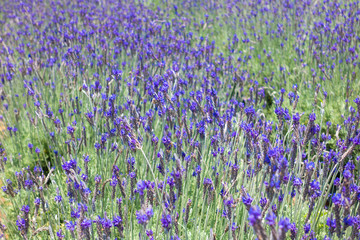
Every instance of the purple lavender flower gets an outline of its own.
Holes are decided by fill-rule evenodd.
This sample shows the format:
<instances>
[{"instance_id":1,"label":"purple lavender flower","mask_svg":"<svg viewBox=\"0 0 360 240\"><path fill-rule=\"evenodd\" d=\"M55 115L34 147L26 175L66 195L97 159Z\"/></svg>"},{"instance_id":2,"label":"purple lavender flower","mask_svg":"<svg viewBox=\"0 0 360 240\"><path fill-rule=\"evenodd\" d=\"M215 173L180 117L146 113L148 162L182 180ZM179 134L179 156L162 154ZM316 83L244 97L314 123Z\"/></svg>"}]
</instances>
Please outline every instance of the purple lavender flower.
<instances>
[{"instance_id":1,"label":"purple lavender flower","mask_svg":"<svg viewBox=\"0 0 360 240\"><path fill-rule=\"evenodd\" d=\"M59 240L61 240L65 238L65 235L62 234L62 229L58 229L60 230L56 233L56 237L57 236Z\"/></svg>"},{"instance_id":2,"label":"purple lavender flower","mask_svg":"<svg viewBox=\"0 0 360 240\"><path fill-rule=\"evenodd\" d=\"M86 229L91 227L92 223L93 222L89 219L84 219L81 223L81 228Z\"/></svg>"},{"instance_id":3,"label":"purple lavender flower","mask_svg":"<svg viewBox=\"0 0 360 240\"><path fill-rule=\"evenodd\" d=\"M344 169L343 176L347 179L348 179L352 178L352 174L351 171L346 169L345 171Z\"/></svg>"},{"instance_id":4,"label":"purple lavender flower","mask_svg":"<svg viewBox=\"0 0 360 240\"><path fill-rule=\"evenodd\" d=\"M60 195L56 195L58 196L55 196L54 200L58 203L60 203L62 200L62 196Z\"/></svg>"},{"instance_id":5,"label":"purple lavender flower","mask_svg":"<svg viewBox=\"0 0 360 240\"><path fill-rule=\"evenodd\" d=\"M261 208L264 208L268 202L267 198L263 198L263 196L260 200L260 204Z\"/></svg>"},{"instance_id":6,"label":"purple lavender flower","mask_svg":"<svg viewBox=\"0 0 360 240\"><path fill-rule=\"evenodd\" d=\"M250 226L252 226L255 232L255 233L259 239L268 239L268 237L266 235L265 230L263 227L261 222L262 218L262 214L261 210L259 206L251 206L249 210L249 218L248 218Z\"/></svg>"},{"instance_id":7,"label":"purple lavender flower","mask_svg":"<svg viewBox=\"0 0 360 240\"><path fill-rule=\"evenodd\" d=\"M279 239L286 239L286 234L291 227L291 224L289 219L287 218L281 218L279 222Z\"/></svg>"},{"instance_id":8,"label":"purple lavender flower","mask_svg":"<svg viewBox=\"0 0 360 240\"><path fill-rule=\"evenodd\" d=\"M295 177L294 176L293 185L298 188L299 187L303 184L300 178Z\"/></svg>"},{"instance_id":9,"label":"purple lavender flower","mask_svg":"<svg viewBox=\"0 0 360 240\"><path fill-rule=\"evenodd\" d=\"M26 223L25 219L21 218L18 218L17 222L16 220L16 225L18 226L18 230L22 232L23 231L25 231L26 227Z\"/></svg>"},{"instance_id":10,"label":"purple lavender flower","mask_svg":"<svg viewBox=\"0 0 360 240\"><path fill-rule=\"evenodd\" d=\"M251 226L255 226L260 220L261 222L262 217L261 216L261 209L257 206L252 206L249 211L249 217L248 219Z\"/></svg>"},{"instance_id":11,"label":"purple lavender flower","mask_svg":"<svg viewBox=\"0 0 360 240\"><path fill-rule=\"evenodd\" d=\"M311 229L311 225L307 223L307 224L304 225L304 230L305 234L308 234L309 233Z\"/></svg>"},{"instance_id":12,"label":"purple lavender flower","mask_svg":"<svg viewBox=\"0 0 360 240\"><path fill-rule=\"evenodd\" d=\"M143 214L139 211L137 211L136 214L136 219L138 220L138 224L142 225L146 225L148 220L148 218L146 214Z\"/></svg>"},{"instance_id":13,"label":"purple lavender flower","mask_svg":"<svg viewBox=\"0 0 360 240\"><path fill-rule=\"evenodd\" d=\"M274 226L276 223L276 216L273 212L269 212L271 213L268 213L265 219L267 222L265 222L269 225Z\"/></svg>"},{"instance_id":14,"label":"purple lavender flower","mask_svg":"<svg viewBox=\"0 0 360 240\"><path fill-rule=\"evenodd\" d=\"M296 227L296 225L297 224L294 223L290 224L289 228L290 228L291 235L291 239L293 240L296 239L298 230Z\"/></svg>"},{"instance_id":15,"label":"purple lavender flower","mask_svg":"<svg viewBox=\"0 0 360 240\"><path fill-rule=\"evenodd\" d=\"M122 220L120 216L116 216L114 217L112 222L114 227L117 227L121 225L122 224Z\"/></svg>"},{"instance_id":16,"label":"purple lavender flower","mask_svg":"<svg viewBox=\"0 0 360 240\"><path fill-rule=\"evenodd\" d=\"M332 233L334 233L336 228L336 220L332 218L334 217L332 216L328 218L327 219L326 224L329 228L329 232Z\"/></svg>"},{"instance_id":17,"label":"purple lavender flower","mask_svg":"<svg viewBox=\"0 0 360 240\"><path fill-rule=\"evenodd\" d=\"M69 221L65 224L66 229L73 232L75 230L76 224L75 222Z\"/></svg>"},{"instance_id":18,"label":"purple lavender flower","mask_svg":"<svg viewBox=\"0 0 360 240\"><path fill-rule=\"evenodd\" d=\"M336 205L342 205L343 201L342 197L340 193L336 193L338 194L334 194L332 198L332 202Z\"/></svg>"},{"instance_id":19,"label":"purple lavender flower","mask_svg":"<svg viewBox=\"0 0 360 240\"><path fill-rule=\"evenodd\" d=\"M249 210L251 206L251 204L253 200L248 193L247 195L242 197L242 200L245 205Z\"/></svg>"},{"instance_id":20,"label":"purple lavender flower","mask_svg":"<svg viewBox=\"0 0 360 240\"><path fill-rule=\"evenodd\" d=\"M161 220L162 227L167 231L169 231L171 229L172 223L172 219L171 214L167 214L163 213Z\"/></svg>"}]
</instances>

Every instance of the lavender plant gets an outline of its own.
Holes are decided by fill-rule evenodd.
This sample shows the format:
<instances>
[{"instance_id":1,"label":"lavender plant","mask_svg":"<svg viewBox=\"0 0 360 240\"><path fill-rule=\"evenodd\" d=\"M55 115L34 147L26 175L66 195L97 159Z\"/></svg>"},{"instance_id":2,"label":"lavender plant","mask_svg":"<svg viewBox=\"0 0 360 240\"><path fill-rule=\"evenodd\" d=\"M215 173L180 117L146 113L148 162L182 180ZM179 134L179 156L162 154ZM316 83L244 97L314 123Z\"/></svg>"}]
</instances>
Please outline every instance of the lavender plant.
<instances>
[{"instance_id":1,"label":"lavender plant","mask_svg":"<svg viewBox=\"0 0 360 240\"><path fill-rule=\"evenodd\" d=\"M105 1L27 0L23 1L1 1L0 6L0 83L1 115L0 174L2 189L0 196L0 239L205 239L360 239L360 194L358 146L360 142L360 85L358 80L359 24L359 2L306 1L197 1L178 0L156 1Z\"/></svg>"}]
</instances>

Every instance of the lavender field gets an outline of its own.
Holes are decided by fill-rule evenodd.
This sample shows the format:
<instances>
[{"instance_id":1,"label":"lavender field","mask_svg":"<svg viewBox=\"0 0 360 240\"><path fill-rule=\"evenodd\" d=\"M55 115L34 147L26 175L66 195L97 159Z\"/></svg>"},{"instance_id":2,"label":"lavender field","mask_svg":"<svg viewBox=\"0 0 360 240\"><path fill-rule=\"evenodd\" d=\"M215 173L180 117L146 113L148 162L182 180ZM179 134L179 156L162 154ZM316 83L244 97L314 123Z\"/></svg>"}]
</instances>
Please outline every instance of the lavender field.
<instances>
[{"instance_id":1,"label":"lavender field","mask_svg":"<svg viewBox=\"0 0 360 240\"><path fill-rule=\"evenodd\" d=\"M360 65L358 55L360 51L360 1L300 0L88 0L1 0L0 5L0 213L0 239L66 239L87 240L140 239L191 240L246 239L271 240L360 239Z\"/></svg>"}]
</instances>

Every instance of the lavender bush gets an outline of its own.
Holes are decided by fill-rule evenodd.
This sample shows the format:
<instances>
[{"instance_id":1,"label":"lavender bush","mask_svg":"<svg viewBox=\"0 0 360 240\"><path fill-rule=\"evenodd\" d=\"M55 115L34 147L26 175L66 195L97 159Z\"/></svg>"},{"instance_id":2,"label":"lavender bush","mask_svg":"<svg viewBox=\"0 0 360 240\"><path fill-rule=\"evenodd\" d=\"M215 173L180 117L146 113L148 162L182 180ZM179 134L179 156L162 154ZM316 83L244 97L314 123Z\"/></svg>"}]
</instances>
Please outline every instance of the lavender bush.
<instances>
[{"instance_id":1,"label":"lavender bush","mask_svg":"<svg viewBox=\"0 0 360 240\"><path fill-rule=\"evenodd\" d=\"M257 1L253 0L215 1L106 1L27 0L23 1L1 1L0 6L0 75L1 119L0 176L2 187L0 202L0 239L169 239L360 239L360 194L358 145L360 145L359 53L360 2L316 1Z\"/></svg>"}]
</instances>

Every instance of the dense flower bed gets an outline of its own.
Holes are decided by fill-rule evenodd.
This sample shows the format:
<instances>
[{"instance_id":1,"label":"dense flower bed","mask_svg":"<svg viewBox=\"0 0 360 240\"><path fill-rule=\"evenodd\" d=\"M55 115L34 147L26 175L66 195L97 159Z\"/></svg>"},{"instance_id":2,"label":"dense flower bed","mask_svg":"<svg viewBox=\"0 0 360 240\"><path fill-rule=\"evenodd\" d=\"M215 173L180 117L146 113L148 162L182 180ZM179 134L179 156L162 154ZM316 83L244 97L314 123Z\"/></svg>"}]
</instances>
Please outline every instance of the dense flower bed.
<instances>
[{"instance_id":1,"label":"dense flower bed","mask_svg":"<svg viewBox=\"0 0 360 240\"><path fill-rule=\"evenodd\" d=\"M0 175L2 182L0 236L9 239L253 239L360 239L360 195L358 146L360 142L360 106L358 73L359 31L359 2L340 3L329 1L157 1L31 1L4 1L0 3L0 72L1 122L5 128L1 137Z\"/></svg>"}]
</instances>

